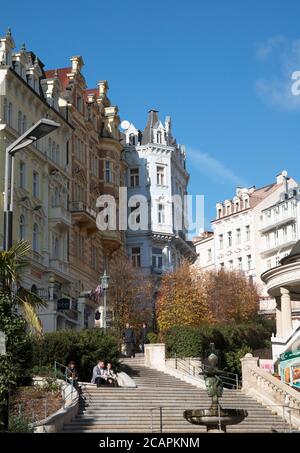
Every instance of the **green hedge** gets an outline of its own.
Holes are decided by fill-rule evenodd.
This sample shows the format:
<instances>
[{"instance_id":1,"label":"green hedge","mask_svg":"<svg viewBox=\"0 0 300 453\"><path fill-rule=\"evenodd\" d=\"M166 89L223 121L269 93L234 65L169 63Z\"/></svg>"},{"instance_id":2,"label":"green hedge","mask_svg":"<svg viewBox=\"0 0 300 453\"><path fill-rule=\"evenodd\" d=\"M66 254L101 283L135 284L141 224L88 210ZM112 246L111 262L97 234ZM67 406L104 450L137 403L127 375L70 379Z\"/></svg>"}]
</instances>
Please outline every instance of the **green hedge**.
<instances>
[{"instance_id":1,"label":"green hedge","mask_svg":"<svg viewBox=\"0 0 300 453\"><path fill-rule=\"evenodd\" d=\"M104 334L103 330L93 329L88 329L80 331L70 330L46 333L42 339L33 338L33 362L35 373L39 368L44 371L45 367L53 367L55 359L59 363L66 365L73 359L76 363L81 379L85 381L90 381L93 367L100 359L111 362L115 370L119 370L119 365L118 361L119 353L117 342L115 338L109 335Z\"/></svg>"},{"instance_id":2,"label":"green hedge","mask_svg":"<svg viewBox=\"0 0 300 453\"><path fill-rule=\"evenodd\" d=\"M220 366L230 371L241 374L239 358L253 350L269 346L270 338L274 329L274 322L267 320L262 320L250 323L221 325L203 325L196 327L177 326L164 333L164 340L166 344L167 357L173 357L177 354L177 357L207 357L208 350L211 342L215 343L215 347L220 353Z\"/></svg>"}]
</instances>

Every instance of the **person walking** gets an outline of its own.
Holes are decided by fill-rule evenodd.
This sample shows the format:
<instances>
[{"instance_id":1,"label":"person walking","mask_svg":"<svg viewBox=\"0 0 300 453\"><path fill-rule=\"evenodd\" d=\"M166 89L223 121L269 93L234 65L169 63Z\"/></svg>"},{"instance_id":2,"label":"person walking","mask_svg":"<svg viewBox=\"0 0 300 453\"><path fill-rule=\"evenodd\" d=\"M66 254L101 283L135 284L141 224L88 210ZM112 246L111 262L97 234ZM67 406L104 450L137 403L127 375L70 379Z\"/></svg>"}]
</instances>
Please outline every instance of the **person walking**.
<instances>
[{"instance_id":1,"label":"person walking","mask_svg":"<svg viewBox=\"0 0 300 453\"><path fill-rule=\"evenodd\" d=\"M149 343L148 336L147 338L148 332L148 327L146 322L143 322L141 338L141 349L143 354L144 352L144 345Z\"/></svg>"},{"instance_id":2,"label":"person walking","mask_svg":"<svg viewBox=\"0 0 300 453\"><path fill-rule=\"evenodd\" d=\"M128 323L126 323L126 326L123 334L124 344L125 342L126 357L135 357L135 337L133 327Z\"/></svg>"}]
</instances>

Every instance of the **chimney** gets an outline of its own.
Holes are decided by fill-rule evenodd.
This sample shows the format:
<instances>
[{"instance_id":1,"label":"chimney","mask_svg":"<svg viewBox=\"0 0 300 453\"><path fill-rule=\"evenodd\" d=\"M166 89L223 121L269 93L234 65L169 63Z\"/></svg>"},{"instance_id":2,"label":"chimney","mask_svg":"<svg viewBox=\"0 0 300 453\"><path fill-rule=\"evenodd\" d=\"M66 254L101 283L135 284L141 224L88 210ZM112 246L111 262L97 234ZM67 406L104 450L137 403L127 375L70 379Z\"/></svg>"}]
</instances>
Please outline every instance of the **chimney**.
<instances>
[{"instance_id":1,"label":"chimney","mask_svg":"<svg viewBox=\"0 0 300 453\"><path fill-rule=\"evenodd\" d=\"M75 73L80 72L84 64L83 60L81 56L74 56L69 60L71 60L72 66L72 72Z\"/></svg>"},{"instance_id":2,"label":"chimney","mask_svg":"<svg viewBox=\"0 0 300 453\"><path fill-rule=\"evenodd\" d=\"M288 192L288 174L285 170L276 176L276 185L283 184L285 193L286 192Z\"/></svg>"}]
</instances>

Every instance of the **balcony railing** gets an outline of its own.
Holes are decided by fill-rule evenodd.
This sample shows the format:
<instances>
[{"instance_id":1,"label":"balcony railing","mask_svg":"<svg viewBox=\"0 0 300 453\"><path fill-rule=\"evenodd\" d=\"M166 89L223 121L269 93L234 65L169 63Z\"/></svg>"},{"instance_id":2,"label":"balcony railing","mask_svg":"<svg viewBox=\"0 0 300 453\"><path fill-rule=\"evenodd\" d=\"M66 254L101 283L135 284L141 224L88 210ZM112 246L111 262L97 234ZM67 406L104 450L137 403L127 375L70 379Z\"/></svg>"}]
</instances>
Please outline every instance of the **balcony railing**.
<instances>
[{"instance_id":1,"label":"balcony railing","mask_svg":"<svg viewBox=\"0 0 300 453\"><path fill-rule=\"evenodd\" d=\"M277 228L286 224L296 222L297 216L296 218L296 213L288 212L285 215L279 214L270 217L266 217L264 221L261 226L260 231L262 233L264 233L270 230Z\"/></svg>"},{"instance_id":2,"label":"balcony railing","mask_svg":"<svg viewBox=\"0 0 300 453\"><path fill-rule=\"evenodd\" d=\"M70 211L73 213L82 213L86 214L94 219L96 219L97 214L95 210L88 206L85 202L81 201L74 201L70 203Z\"/></svg>"},{"instance_id":3,"label":"balcony railing","mask_svg":"<svg viewBox=\"0 0 300 453\"><path fill-rule=\"evenodd\" d=\"M49 220L52 221L69 226L71 225L71 214L64 206L58 205L56 206L50 207L49 214Z\"/></svg>"}]
</instances>

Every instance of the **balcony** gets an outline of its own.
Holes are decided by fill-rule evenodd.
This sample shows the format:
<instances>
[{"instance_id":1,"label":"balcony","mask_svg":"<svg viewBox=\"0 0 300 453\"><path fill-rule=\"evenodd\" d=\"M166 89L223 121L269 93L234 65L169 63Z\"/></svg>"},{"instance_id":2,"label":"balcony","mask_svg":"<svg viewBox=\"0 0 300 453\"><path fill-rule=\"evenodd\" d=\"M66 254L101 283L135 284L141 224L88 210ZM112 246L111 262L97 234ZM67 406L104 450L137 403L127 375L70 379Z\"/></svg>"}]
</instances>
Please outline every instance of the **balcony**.
<instances>
[{"instance_id":1,"label":"balcony","mask_svg":"<svg viewBox=\"0 0 300 453\"><path fill-rule=\"evenodd\" d=\"M262 228L261 226L260 231L263 235L264 234L270 231L281 227L282 226L292 223L295 223L297 219L295 214L287 213L287 216L277 215L274 217L267 217L265 222L264 222Z\"/></svg>"},{"instance_id":2,"label":"balcony","mask_svg":"<svg viewBox=\"0 0 300 453\"><path fill-rule=\"evenodd\" d=\"M283 251L287 249L291 248L296 244L297 240L297 238L294 238L290 240L290 241L282 243L274 244L272 244L260 253L262 257L266 257L271 255L280 251Z\"/></svg>"},{"instance_id":3,"label":"balcony","mask_svg":"<svg viewBox=\"0 0 300 453\"><path fill-rule=\"evenodd\" d=\"M63 228L68 228L71 224L71 214L65 207L61 206L54 206L50 208L49 213L49 222Z\"/></svg>"},{"instance_id":4,"label":"balcony","mask_svg":"<svg viewBox=\"0 0 300 453\"><path fill-rule=\"evenodd\" d=\"M92 232L97 231L96 220L97 214L95 210L88 206L85 202L79 201L74 201L70 203L70 210L72 214L72 220L80 227L85 227Z\"/></svg>"},{"instance_id":5,"label":"balcony","mask_svg":"<svg viewBox=\"0 0 300 453\"><path fill-rule=\"evenodd\" d=\"M117 250L122 244L121 234L120 231L116 230L102 230L101 232L101 236L105 249L109 251L111 253Z\"/></svg>"},{"instance_id":6,"label":"balcony","mask_svg":"<svg viewBox=\"0 0 300 453\"><path fill-rule=\"evenodd\" d=\"M52 259L50 259L50 268L63 274L69 274L69 264L66 262L56 258Z\"/></svg>"}]
</instances>

